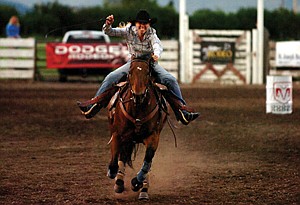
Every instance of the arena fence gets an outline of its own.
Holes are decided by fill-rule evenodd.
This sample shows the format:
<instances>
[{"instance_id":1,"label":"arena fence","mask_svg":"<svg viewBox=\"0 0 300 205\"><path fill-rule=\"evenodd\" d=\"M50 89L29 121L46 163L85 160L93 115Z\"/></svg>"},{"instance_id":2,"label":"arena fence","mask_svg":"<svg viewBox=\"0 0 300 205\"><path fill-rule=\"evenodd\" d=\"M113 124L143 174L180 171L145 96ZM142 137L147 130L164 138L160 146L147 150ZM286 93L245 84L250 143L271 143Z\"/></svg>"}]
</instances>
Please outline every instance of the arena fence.
<instances>
[{"instance_id":1,"label":"arena fence","mask_svg":"<svg viewBox=\"0 0 300 205\"><path fill-rule=\"evenodd\" d=\"M189 35L189 49L185 52L188 57L188 63L185 69L186 74L189 78L190 83L203 82L233 83L236 84L256 84L254 79L257 74L258 70L254 68L253 62L255 55L251 43L253 40L253 35L251 31L235 30L231 31L215 30L190 30ZM31 38L21 39L14 39L0 38L0 78L15 79L29 79L42 80L47 70L46 64L45 43L36 43L35 39ZM180 81L179 50L179 41L175 40L162 40L164 51L159 61L160 65L168 71ZM216 49L225 42L234 47L235 56L233 62L212 63L204 59L204 52L203 48L208 45L205 42L211 43L216 47L211 49ZM299 68L287 69L277 69L275 63L275 42L270 41L267 59L268 63L264 71L263 75L291 75L295 79L300 79L300 74ZM220 54L225 52L224 47Z\"/></svg>"},{"instance_id":2,"label":"arena fence","mask_svg":"<svg viewBox=\"0 0 300 205\"><path fill-rule=\"evenodd\" d=\"M34 79L35 72L36 68L36 42L34 38L22 38L18 39L10 38L0 38L0 78L13 79Z\"/></svg>"},{"instance_id":3,"label":"arena fence","mask_svg":"<svg viewBox=\"0 0 300 205\"><path fill-rule=\"evenodd\" d=\"M177 79L179 79L179 44L177 40L163 40L162 43L164 50L161 57L159 61L159 64L169 72Z\"/></svg>"}]
</instances>

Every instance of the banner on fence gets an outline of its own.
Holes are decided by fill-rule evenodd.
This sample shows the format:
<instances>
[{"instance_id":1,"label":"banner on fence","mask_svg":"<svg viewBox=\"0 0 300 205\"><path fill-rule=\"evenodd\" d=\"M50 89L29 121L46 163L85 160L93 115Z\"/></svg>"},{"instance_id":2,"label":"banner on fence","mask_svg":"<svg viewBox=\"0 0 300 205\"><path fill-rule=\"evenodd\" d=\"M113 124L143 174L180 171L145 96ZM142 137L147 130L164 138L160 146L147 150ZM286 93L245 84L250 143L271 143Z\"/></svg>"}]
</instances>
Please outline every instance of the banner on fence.
<instances>
[{"instance_id":1,"label":"banner on fence","mask_svg":"<svg viewBox=\"0 0 300 205\"><path fill-rule=\"evenodd\" d=\"M300 67L300 41L284 41L282 42L276 42L276 67Z\"/></svg>"},{"instance_id":2,"label":"banner on fence","mask_svg":"<svg viewBox=\"0 0 300 205\"><path fill-rule=\"evenodd\" d=\"M235 43L233 42L218 42L202 41L201 44L201 51L200 49L201 55L201 61L205 63L206 62L218 64L223 64L234 63L235 51Z\"/></svg>"},{"instance_id":3,"label":"banner on fence","mask_svg":"<svg viewBox=\"0 0 300 205\"><path fill-rule=\"evenodd\" d=\"M47 43L46 48L46 60L48 68L116 68L124 64L128 59L128 52L126 44L118 43L100 44L90 43Z\"/></svg>"}]
</instances>

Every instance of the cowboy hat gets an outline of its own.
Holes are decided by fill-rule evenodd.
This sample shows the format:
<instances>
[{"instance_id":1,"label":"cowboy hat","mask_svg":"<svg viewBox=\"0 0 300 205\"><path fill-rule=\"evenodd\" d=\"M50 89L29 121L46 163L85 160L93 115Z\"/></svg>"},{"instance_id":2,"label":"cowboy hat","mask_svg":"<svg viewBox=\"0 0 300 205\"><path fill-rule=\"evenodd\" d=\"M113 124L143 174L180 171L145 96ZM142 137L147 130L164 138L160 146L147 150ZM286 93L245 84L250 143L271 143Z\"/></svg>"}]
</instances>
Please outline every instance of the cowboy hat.
<instances>
[{"instance_id":1,"label":"cowboy hat","mask_svg":"<svg viewBox=\"0 0 300 205\"><path fill-rule=\"evenodd\" d=\"M148 23L153 24L157 22L157 18L150 18L150 17L149 13L145 10L140 10L137 14L135 20L131 20L129 21L133 24L137 22L144 23Z\"/></svg>"}]
</instances>

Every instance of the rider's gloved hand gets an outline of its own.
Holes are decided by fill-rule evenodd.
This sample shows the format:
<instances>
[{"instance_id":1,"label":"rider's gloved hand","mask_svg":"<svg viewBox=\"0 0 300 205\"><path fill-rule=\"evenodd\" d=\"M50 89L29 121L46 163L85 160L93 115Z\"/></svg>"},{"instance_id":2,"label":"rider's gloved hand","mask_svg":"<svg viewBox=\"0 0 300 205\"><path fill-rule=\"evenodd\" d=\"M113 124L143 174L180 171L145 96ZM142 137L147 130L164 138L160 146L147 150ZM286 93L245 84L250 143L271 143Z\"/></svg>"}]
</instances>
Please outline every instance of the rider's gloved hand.
<instances>
[{"instance_id":1,"label":"rider's gloved hand","mask_svg":"<svg viewBox=\"0 0 300 205\"><path fill-rule=\"evenodd\" d=\"M109 15L106 19L106 20L105 24L109 26L113 24L114 20L114 16L113 15Z\"/></svg>"}]
</instances>

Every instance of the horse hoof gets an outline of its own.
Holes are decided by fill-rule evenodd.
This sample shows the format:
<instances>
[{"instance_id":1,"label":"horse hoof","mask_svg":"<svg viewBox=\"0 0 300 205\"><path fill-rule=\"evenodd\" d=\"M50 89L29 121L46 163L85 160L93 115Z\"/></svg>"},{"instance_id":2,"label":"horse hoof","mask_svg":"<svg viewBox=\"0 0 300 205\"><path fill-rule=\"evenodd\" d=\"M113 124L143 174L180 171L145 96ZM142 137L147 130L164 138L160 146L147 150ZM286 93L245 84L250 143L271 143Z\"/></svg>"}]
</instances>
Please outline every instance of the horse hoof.
<instances>
[{"instance_id":1,"label":"horse hoof","mask_svg":"<svg viewBox=\"0 0 300 205\"><path fill-rule=\"evenodd\" d=\"M108 168L107 176L112 179L114 179L116 177L118 170L118 166L113 166L109 165Z\"/></svg>"},{"instance_id":2,"label":"horse hoof","mask_svg":"<svg viewBox=\"0 0 300 205\"><path fill-rule=\"evenodd\" d=\"M117 193L122 193L124 190L124 181L120 179L117 179L115 184L114 187L114 191Z\"/></svg>"},{"instance_id":3,"label":"horse hoof","mask_svg":"<svg viewBox=\"0 0 300 205\"><path fill-rule=\"evenodd\" d=\"M131 187L134 192L136 192L140 190L143 186L143 182L139 182L137 179L137 177L136 177L132 179L131 182L132 187Z\"/></svg>"},{"instance_id":4,"label":"horse hoof","mask_svg":"<svg viewBox=\"0 0 300 205\"><path fill-rule=\"evenodd\" d=\"M146 189L146 191L144 191L142 190L139 195L139 198L137 199L142 200L149 200L149 196Z\"/></svg>"},{"instance_id":5,"label":"horse hoof","mask_svg":"<svg viewBox=\"0 0 300 205\"><path fill-rule=\"evenodd\" d=\"M107 175L110 179L114 179L116 176L116 174L110 172L112 171L108 170Z\"/></svg>"}]
</instances>

